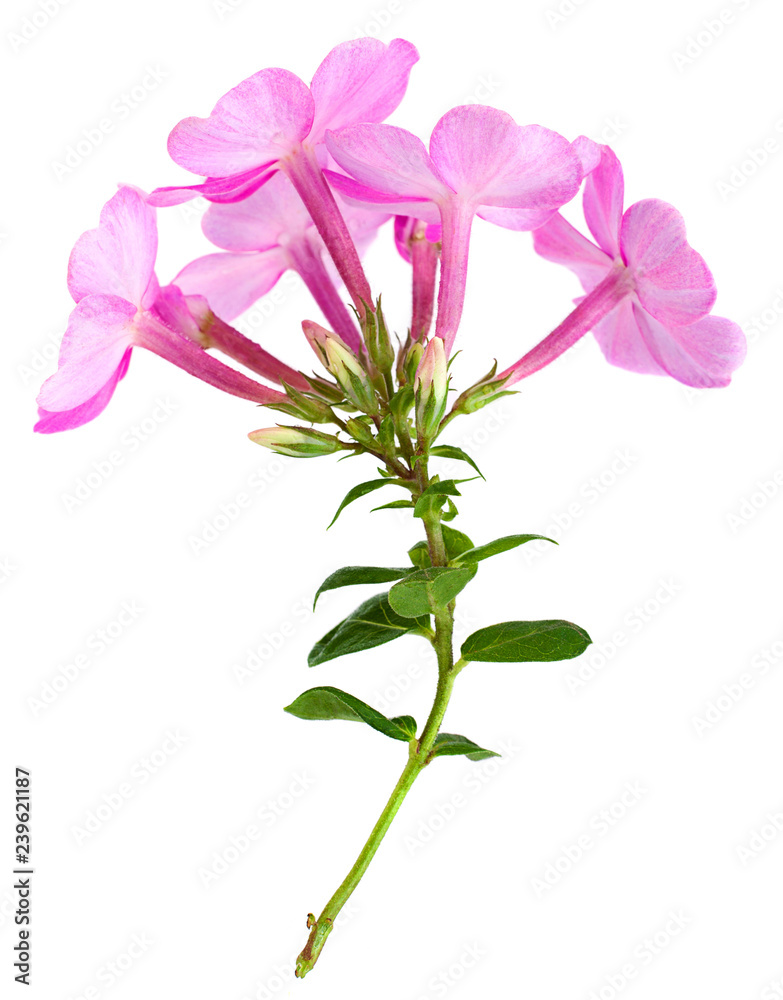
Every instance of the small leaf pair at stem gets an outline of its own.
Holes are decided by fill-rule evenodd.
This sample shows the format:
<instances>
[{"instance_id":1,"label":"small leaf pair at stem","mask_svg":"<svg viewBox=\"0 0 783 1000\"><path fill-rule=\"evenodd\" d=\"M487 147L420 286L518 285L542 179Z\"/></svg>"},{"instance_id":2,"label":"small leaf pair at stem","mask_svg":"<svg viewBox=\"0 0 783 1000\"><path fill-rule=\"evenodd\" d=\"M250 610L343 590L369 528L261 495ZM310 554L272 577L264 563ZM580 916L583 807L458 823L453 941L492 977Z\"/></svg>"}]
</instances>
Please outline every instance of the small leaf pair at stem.
<instances>
[{"instance_id":1,"label":"small leaf pair at stem","mask_svg":"<svg viewBox=\"0 0 783 1000\"><path fill-rule=\"evenodd\" d=\"M334 687L315 687L301 694L285 711L298 718L308 720L334 720L361 721L382 734L393 739L409 742L416 739L417 725L411 716L388 718L361 700ZM498 755L492 751L484 749L465 737L454 734L439 733L429 757L463 754L474 762Z\"/></svg>"}]
</instances>

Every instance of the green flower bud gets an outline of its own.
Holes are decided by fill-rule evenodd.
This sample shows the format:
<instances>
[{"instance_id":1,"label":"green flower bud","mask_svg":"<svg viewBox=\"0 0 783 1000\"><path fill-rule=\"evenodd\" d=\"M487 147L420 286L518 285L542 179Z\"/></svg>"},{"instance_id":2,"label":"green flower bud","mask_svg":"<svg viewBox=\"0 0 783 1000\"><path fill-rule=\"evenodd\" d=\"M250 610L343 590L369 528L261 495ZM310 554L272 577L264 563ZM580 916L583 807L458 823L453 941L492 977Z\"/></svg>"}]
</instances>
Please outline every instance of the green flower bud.
<instances>
[{"instance_id":1,"label":"green flower bud","mask_svg":"<svg viewBox=\"0 0 783 1000\"><path fill-rule=\"evenodd\" d=\"M358 442L369 447L374 447L377 442L367 418L351 418L346 421L346 428L353 438Z\"/></svg>"},{"instance_id":2,"label":"green flower bud","mask_svg":"<svg viewBox=\"0 0 783 1000\"><path fill-rule=\"evenodd\" d=\"M485 377L464 391L458 398L451 409L454 414L466 414L475 412L490 403L506 395L515 394L515 390L504 390L503 388L510 375L503 379L496 379L495 375L497 367L497 361Z\"/></svg>"},{"instance_id":3,"label":"green flower bud","mask_svg":"<svg viewBox=\"0 0 783 1000\"><path fill-rule=\"evenodd\" d=\"M441 421L446 413L449 377L444 342L440 337L433 337L427 345L415 375L414 386L416 405L416 426L419 439L432 440L436 437Z\"/></svg>"},{"instance_id":4,"label":"green flower bud","mask_svg":"<svg viewBox=\"0 0 783 1000\"><path fill-rule=\"evenodd\" d=\"M334 435L327 434L310 428L283 426L278 426L271 428L260 429L249 434L250 440L277 453L294 457L307 458L330 454L343 449L345 445Z\"/></svg>"},{"instance_id":5,"label":"green flower bud","mask_svg":"<svg viewBox=\"0 0 783 1000\"><path fill-rule=\"evenodd\" d=\"M381 308L381 300L379 296L377 307L377 311L374 313L368 309L364 317L363 326L364 338L370 359L378 372L383 375L390 373L394 364L395 353Z\"/></svg>"}]
</instances>

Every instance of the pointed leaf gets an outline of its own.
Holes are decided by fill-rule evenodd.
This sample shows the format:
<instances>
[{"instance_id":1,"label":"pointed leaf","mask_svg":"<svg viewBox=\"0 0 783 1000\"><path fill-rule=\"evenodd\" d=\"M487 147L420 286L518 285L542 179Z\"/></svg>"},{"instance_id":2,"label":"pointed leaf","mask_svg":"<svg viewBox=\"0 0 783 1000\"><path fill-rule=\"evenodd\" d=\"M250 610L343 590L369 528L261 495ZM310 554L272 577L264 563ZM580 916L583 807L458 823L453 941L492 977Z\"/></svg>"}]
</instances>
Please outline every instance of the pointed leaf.
<instances>
[{"instance_id":1,"label":"pointed leaf","mask_svg":"<svg viewBox=\"0 0 783 1000\"><path fill-rule=\"evenodd\" d=\"M545 540L557 544L552 538L535 534L521 534L504 536L484 545L478 546L464 551L451 561L456 565L472 562L477 562L503 552L507 551L532 540Z\"/></svg>"},{"instance_id":2,"label":"pointed leaf","mask_svg":"<svg viewBox=\"0 0 783 1000\"><path fill-rule=\"evenodd\" d=\"M341 503L328 527L329 528L333 525L345 507L356 500L386 485L400 485L400 481L393 479L380 479L359 484L351 489L346 495Z\"/></svg>"},{"instance_id":3,"label":"pointed leaf","mask_svg":"<svg viewBox=\"0 0 783 1000\"><path fill-rule=\"evenodd\" d=\"M304 692L283 710L298 718L306 720L335 720L360 721L391 738L408 742L412 738L409 734L412 728L414 738L416 733L416 722L409 716L404 716L393 719L389 719L361 700L339 689L332 687L316 687Z\"/></svg>"},{"instance_id":4,"label":"pointed leaf","mask_svg":"<svg viewBox=\"0 0 783 1000\"><path fill-rule=\"evenodd\" d=\"M439 445L430 449L430 455L463 461L469 464L478 474L483 479L485 478L474 460L462 449L456 446L446 445Z\"/></svg>"},{"instance_id":5,"label":"pointed leaf","mask_svg":"<svg viewBox=\"0 0 783 1000\"><path fill-rule=\"evenodd\" d=\"M495 752L482 748L472 741L461 735L440 732L437 736L431 752L432 757L448 755L466 755L470 760L478 761L501 755Z\"/></svg>"},{"instance_id":6,"label":"pointed leaf","mask_svg":"<svg viewBox=\"0 0 783 1000\"><path fill-rule=\"evenodd\" d=\"M412 573L391 588L388 596L391 607L399 614L407 618L412 618L446 606L467 584L473 576L469 568L430 567Z\"/></svg>"},{"instance_id":7,"label":"pointed leaf","mask_svg":"<svg viewBox=\"0 0 783 1000\"><path fill-rule=\"evenodd\" d=\"M358 566L350 566L340 568L331 574L321 585L315 595L313 606L314 609L320 595L327 591L353 585L385 583L402 579L411 572L410 568L393 568Z\"/></svg>"},{"instance_id":8,"label":"pointed leaf","mask_svg":"<svg viewBox=\"0 0 783 1000\"><path fill-rule=\"evenodd\" d=\"M399 716L391 719L390 721L401 728L406 734L408 739L415 739L417 735L417 725L415 719L410 716Z\"/></svg>"},{"instance_id":9,"label":"pointed leaf","mask_svg":"<svg viewBox=\"0 0 783 1000\"><path fill-rule=\"evenodd\" d=\"M563 620L544 620L531 622L516 621L497 624L479 630L467 638L461 648L462 658L468 661L493 662L516 662L555 661L573 658L580 655L592 641L586 631L574 624Z\"/></svg>"},{"instance_id":10,"label":"pointed leaf","mask_svg":"<svg viewBox=\"0 0 783 1000\"><path fill-rule=\"evenodd\" d=\"M387 593L376 595L366 601L315 644L308 657L308 664L312 667L336 657L375 647L390 641L418 628L428 628L430 623L428 615L412 618L402 617L390 607Z\"/></svg>"},{"instance_id":11,"label":"pointed leaf","mask_svg":"<svg viewBox=\"0 0 783 1000\"><path fill-rule=\"evenodd\" d=\"M371 512L387 509L391 509L410 508L414 507L414 503L412 501L404 500L397 500L371 509Z\"/></svg>"}]
</instances>

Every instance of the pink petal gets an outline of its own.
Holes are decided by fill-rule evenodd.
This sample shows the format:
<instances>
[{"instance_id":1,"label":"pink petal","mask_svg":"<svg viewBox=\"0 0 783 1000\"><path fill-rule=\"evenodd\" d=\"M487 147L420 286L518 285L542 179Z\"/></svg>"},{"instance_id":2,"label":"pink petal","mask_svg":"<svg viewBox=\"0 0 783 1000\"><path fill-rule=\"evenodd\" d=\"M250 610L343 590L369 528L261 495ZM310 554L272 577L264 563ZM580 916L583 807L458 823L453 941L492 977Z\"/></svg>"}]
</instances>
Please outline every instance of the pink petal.
<instances>
[{"instance_id":1,"label":"pink petal","mask_svg":"<svg viewBox=\"0 0 783 1000\"><path fill-rule=\"evenodd\" d=\"M709 312L715 302L716 290L712 276L702 257L688 245L683 217L671 205L659 200L649 199L633 204L623 216L620 234L621 250L627 263L634 271L639 299L646 310L662 323L669 325L686 325L694 322Z\"/></svg>"},{"instance_id":2,"label":"pink petal","mask_svg":"<svg viewBox=\"0 0 783 1000\"><path fill-rule=\"evenodd\" d=\"M635 316L632 298L628 297L607 316L594 327L593 332L606 359L611 364L629 371L646 374L666 375L666 371L655 359L641 333Z\"/></svg>"},{"instance_id":3,"label":"pink petal","mask_svg":"<svg viewBox=\"0 0 783 1000\"><path fill-rule=\"evenodd\" d=\"M315 102L315 114L309 139L311 143L322 142L325 131L360 123L381 122L397 108L405 93L411 68L420 59L416 47L401 39L394 39L388 46L378 40L366 37L343 43L332 49L316 71L310 88Z\"/></svg>"},{"instance_id":4,"label":"pink petal","mask_svg":"<svg viewBox=\"0 0 783 1000\"><path fill-rule=\"evenodd\" d=\"M106 385L93 397L73 409L59 412L39 409L39 419L34 428L35 432L48 434L76 428L89 422L99 415L105 408L113 395L117 385L127 372L132 351L129 347L124 355L120 364Z\"/></svg>"},{"instance_id":5,"label":"pink petal","mask_svg":"<svg viewBox=\"0 0 783 1000\"><path fill-rule=\"evenodd\" d=\"M154 279L154 268L157 249L157 231L154 211L136 189L124 185L104 206L101 212L99 226L84 233L77 241L71 253L68 266L68 287L76 303L88 295L118 296L141 308L147 288Z\"/></svg>"},{"instance_id":6,"label":"pink petal","mask_svg":"<svg viewBox=\"0 0 783 1000\"><path fill-rule=\"evenodd\" d=\"M231 204L212 204L202 219L202 229L206 237L214 244L222 249L234 251L262 250L277 245L285 234L302 234L312 225L312 221L293 185L283 173L278 172L269 182L245 199Z\"/></svg>"},{"instance_id":7,"label":"pink petal","mask_svg":"<svg viewBox=\"0 0 783 1000\"><path fill-rule=\"evenodd\" d=\"M148 203L157 207L169 207L181 204L200 196L216 203L232 203L246 198L272 178L277 171L276 166L268 163L243 173L220 178L208 178L202 183L196 185L160 187L153 190L147 198Z\"/></svg>"},{"instance_id":8,"label":"pink petal","mask_svg":"<svg viewBox=\"0 0 783 1000\"><path fill-rule=\"evenodd\" d=\"M430 153L434 164L446 183L464 199L478 205L519 209L557 209L576 194L582 176L581 163L568 141L556 133L536 125L519 127L509 115L492 108L476 105L456 107L445 114L435 126L430 142Z\"/></svg>"},{"instance_id":9,"label":"pink petal","mask_svg":"<svg viewBox=\"0 0 783 1000\"><path fill-rule=\"evenodd\" d=\"M642 337L651 354L665 372L684 384L698 388L721 387L730 384L732 372L743 362L746 352L745 336L738 325L727 319L709 315L690 325L666 327L638 306L634 306L634 311Z\"/></svg>"},{"instance_id":10,"label":"pink petal","mask_svg":"<svg viewBox=\"0 0 783 1000\"><path fill-rule=\"evenodd\" d=\"M605 277L612 265L612 259L579 232L558 213L543 226L533 233L534 248L539 255L550 261L564 265L576 273L585 291L589 291Z\"/></svg>"},{"instance_id":11,"label":"pink petal","mask_svg":"<svg viewBox=\"0 0 783 1000\"><path fill-rule=\"evenodd\" d=\"M58 371L44 383L38 397L39 406L48 411L60 411L71 410L89 401L107 385L121 364L127 349L133 344L135 307L120 297L107 295L91 295L82 299L72 312L61 346Z\"/></svg>"},{"instance_id":12,"label":"pink petal","mask_svg":"<svg viewBox=\"0 0 783 1000\"><path fill-rule=\"evenodd\" d=\"M358 208L367 208L372 205L378 205L397 216L405 216L412 215L434 226L440 226L440 216L438 208L432 201L421 199L399 200L400 196L379 191L362 184L346 175L327 169L323 174L340 196L342 202Z\"/></svg>"},{"instance_id":13,"label":"pink petal","mask_svg":"<svg viewBox=\"0 0 783 1000\"><path fill-rule=\"evenodd\" d=\"M624 180L621 166L614 152L606 144L600 147L600 163L589 173L585 185L583 200L584 213L589 229L599 246L614 258L619 255L619 234L623 208L624 188Z\"/></svg>"},{"instance_id":14,"label":"pink petal","mask_svg":"<svg viewBox=\"0 0 783 1000\"><path fill-rule=\"evenodd\" d=\"M250 253L217 253L202 257L189 264L175 277L174 282L186 295L198 294L206 298L213 312L225 320L230 320L241 314L272 288L289 266L281 249L273 248L265 251Z\"/></svg>"},{"instance_id":15,"label":"pink petal","mask_svg":"<svg viewBox=\"0 0 783 1000\"><path fill-rule=\"evenodd\" d=\"M580 160L583 176L587 176L590 173L600 164L602 146L586 136L582 135L577 137L571 144L573 150Z\"/></svg>"},{"instance_id":16,"label":"pink petal","mask_svg":"<svg viewBox=\"0 0 783 1000\"><path fill-rule=\"evenodd\" d=\"M328 170L327 175L338 190L350 197L391 204L443 199L451 193L438 175L427 151L420 139L403 129L386 125L360 125L326 133L325 141L330 154L340 166L358 182L358 186L344 187L339 175Z\"/></svg>"},{"instance_id":17,"label":"pink petal","mask_svg":"<svg viewBox=\"0 0 783 1000\"><path fill-rule=\"evenodd\" d=\"M556 213L554 209L520 209L483 206L477 213L482 219L505 228L517 231L529 231L536 230L552 218Z\"/></svg>"},{"instance_id":18,"label":"pink petal","mask_svg":"<svg viewBox=\"0 0 783 1000\"><path fill-rule=\"evenodd\" d=\"M279 159L304 139L310 131L314 110L313 98L308 88L295 74L283 69L264 69L240 83L218 101L208 118L189 117L178 123L170 134L168 142L169 155L180 165L194 173L214 178L226 177L244 172Z\"/></svg>"}]
</instances>

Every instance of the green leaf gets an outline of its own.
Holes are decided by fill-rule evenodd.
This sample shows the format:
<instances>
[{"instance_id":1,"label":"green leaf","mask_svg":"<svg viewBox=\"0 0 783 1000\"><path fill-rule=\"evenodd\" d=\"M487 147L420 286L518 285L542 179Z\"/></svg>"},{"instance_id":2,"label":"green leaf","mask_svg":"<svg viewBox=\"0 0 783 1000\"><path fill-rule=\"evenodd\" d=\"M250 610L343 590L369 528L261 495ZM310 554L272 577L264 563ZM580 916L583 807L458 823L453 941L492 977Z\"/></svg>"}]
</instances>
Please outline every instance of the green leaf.
<instances>
[{"instance_id":1,"label":"green leaf","mask_svg":"<svg viewBox=\"0 0 783 1000\"><path fill-rule=\"evenodd\" d=\"M447 554L449 560L453 560L463 552L473 547L473 543L469 536L458 530L447 525L441 525L442 531Z\"/></svg>"},{"instance_id":2,"label":"green leaf","mask_svg":"<svg viewBox=\"0 0 783 1000\"><path fill-rule=\"evenodd\" d=\"M346 495L341 503L328 527L329 528L333 525L345 507L356 500L384 486L388 485L399 484L398 480L386 479L380 479L359 484L351 489Z\"/></svg>"},{"instance_id":3,"label":"green leaf","mask_svg":"<svg viewBox=\"0 0 783 1000\"><path fill-rule=\"evenodd\" d=\"M430 455L463 461L469 464L478 474L483 479L485 478L475 462L465 451L458 447L447 445L439 445L430 449Z\"/></svg>"},{"instance_id":4,"label":"green leaf","mask_svg":"<svg viewBox=\"0 0 783 1000\"><path fill-rule=\"evenodd\" d=\"M536 540L545 540L557 544L553 539L535 534L521 534L504 536L484 545L465 550L452 560L455 565L468 562L477 562L495 555L512 549L529 541Z\"/></svg>"},{"instance_id":5,"label":"green leaf","mask_svg":"<svg viewBox=\"0 0 783 1000\"><path fill-rule=\"evenodd\" d=\"M431 565L431 561L429 555L429 550L427 541L423 540L414 544L408 551L409 558L414 566L421 569Z\"/></svg>"},{"instance_id":6,"label":"green leaf","mask_svg":"<svg viewBox=\"0 0 783 1000\"><path fill-rule=\"evenodd\" d=\"M444 495L438 495L423 493L416 502L413 517L423 519L432 513L439 511L445 505L447 497Z\"/></svg>"},{"instance_id":7,"label":"green leaf","mask_svg":"<svg viewBox=\"0 0 783 1000\"><path fill-rule=\"evenodd\" d=\"M472 741L461 735L440 732L437 736L431 752L432 758L447 755L466 755L470 760L478 761L501 755L495 752L482 748Z\"/></svg>"},{"instance_id":8,"label":"green leaf","mask_svg":"<svg viewBox=\"0 0 783 1000\"><path fill-rule=\"evenodd\" d=\"M443 523L441 527L448 560L455 561L460 554L474 547L473 541L464 533ZM431 566L427 541L423 540L416 543L407 551L413 565L420 569Z\"/></svg>"},{"instance_id":9,"label":"green leaf","mask_svg":"<svg viewBox=\"0 0 783 1000\"><path fill-rule=\"evenodd\" d=\"M391 509L410 508L414 507L414 502L407 500L397 500L371 509L371 512L387 509Z\"/></svg>"},{"instance_id":10,"label":"green leaf","mask_svg":"<svg viewBox=\"0 0 783 1000\"><path fill-rule=\"evenodd\" d=\"M417 735L417 725L415 719L410 716L399 716L391 719L390 721L401 728L405 732L408 739L415 739Z\"/></svg>"},{"instance_id":11,"label":"green leaf","mask_svg":"<svg viewBox=\"0 0 783 1000\"><path fill-rule=\"evenodd\" d=\"M389 602L393 610L406 618L414 618L446 606L467 584L474 575L469 568L429 567L412 573L391 588L388 595Z\"/></svg>"},{"instance_id":12,"label":"green leaf","mask_svg":"<svg viewBox=\"0 0 783 1000\"><path fill-rule=\"evenodd\" d=\"M412 618L401 617L389 605L388 594L384 593L374 596L366 601L315 644L308 657L309 666L315 666L334 658L381 645L418 628L428 628L430 623L428 615Z\"/></svg>"},{"instance_id":13,"label":"green leaf","mask_svg":"<svg viewBox=\"0 0 783 1000\"><path fill-rule=\"evenodd\" d=\"M391 738L407 742L416 735L416 722L411 716L405 716L389 719L361 700L339 689L332 687L316 687L304 692L283 710L298 718L306 720L335 720L360 721ZM413 737L409 735L412 729Z\"/></svg>"},{"instance_id":14,"label":"green leaf","mask_svg":"<svg viewBox=\"0 0 783 1000\"><path fill-rule=\"evenodd\" d=\"M493 662L512 662L555 661L573 658L580 655L592 641L586 631L574 624L563 620L544 620L529 622L516 621L497 624L478 630L466 639L461 648L462 658L468 661Z\"/></svg>"},{"instance_id":15,"label":"green leaf","mask_svg":"<svg viewBox=\"0 0 783 1000\"><path fill-rule=\"evenodd\" d=\"M408 568L393 568L358 566L350 566L341 568L329 575L316 592L313 605L314 609L320 595L327 591L353 585L385 583L402 579L412 571Z\"/></svg>"}]
</instances>

